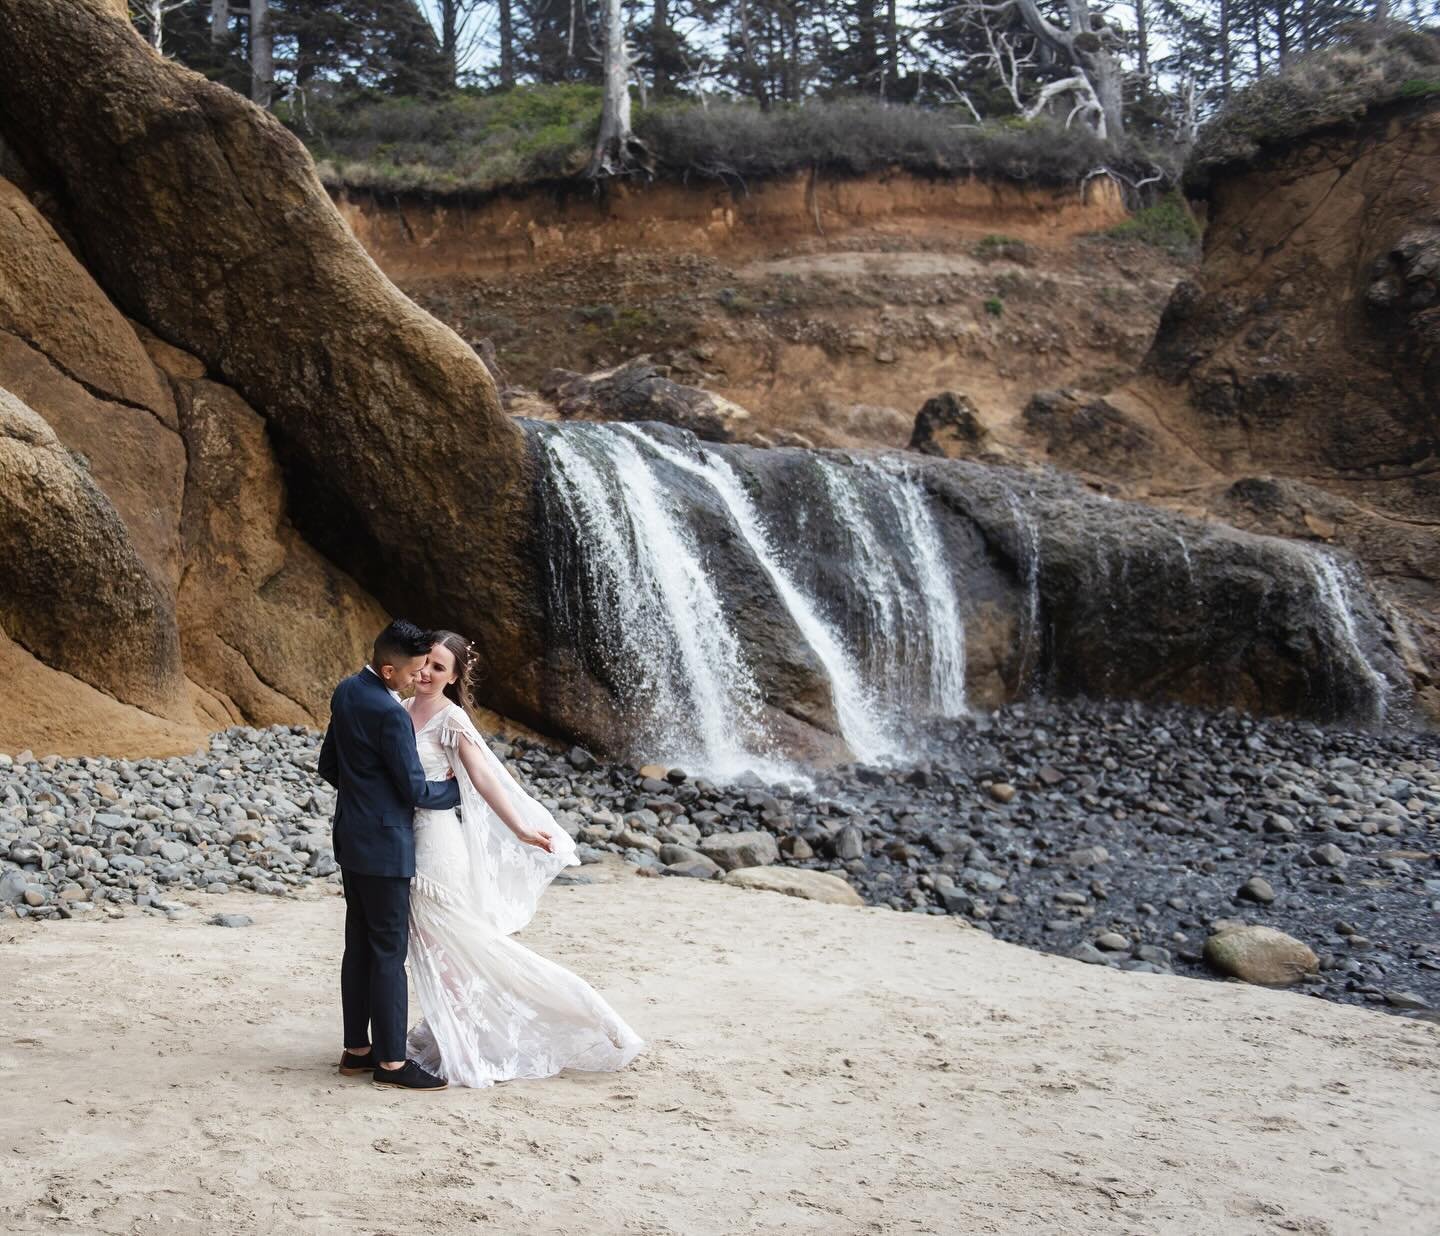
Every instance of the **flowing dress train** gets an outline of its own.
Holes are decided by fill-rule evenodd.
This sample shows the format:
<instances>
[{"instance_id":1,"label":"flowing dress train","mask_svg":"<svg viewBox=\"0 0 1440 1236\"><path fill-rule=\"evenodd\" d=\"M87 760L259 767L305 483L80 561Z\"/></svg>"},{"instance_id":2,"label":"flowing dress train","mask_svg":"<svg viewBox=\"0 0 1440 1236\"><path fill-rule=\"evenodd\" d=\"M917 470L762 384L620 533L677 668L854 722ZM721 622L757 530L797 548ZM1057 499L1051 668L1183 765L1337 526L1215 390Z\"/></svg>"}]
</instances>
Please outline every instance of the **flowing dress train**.
<instances>
[{"instance_id":1,"label":"flowing dress train","mask_svg":"<svg viewBox=\"0 0 1440 1236\"><path fill-rule=\"evenodd\" d=\"M461 810L416 812L416 873L411 886L409 968L423 1018L409 1033L410 1057L456 1086L482 1087L504 1080L547 1077L567 1068L600 1071L621 1070L645 1045L589 983L510 938L532 918L539 896L562 868L578 864L574 843L543 806L523 791L459 706L450 703L417 732L417 749L427 777L438 780L452 769L462 788ZM521 843L488 806L460 761L460 746L466 737L474 742L527 822L555 837L553 855Z\"/></svg>"}]
</instances>

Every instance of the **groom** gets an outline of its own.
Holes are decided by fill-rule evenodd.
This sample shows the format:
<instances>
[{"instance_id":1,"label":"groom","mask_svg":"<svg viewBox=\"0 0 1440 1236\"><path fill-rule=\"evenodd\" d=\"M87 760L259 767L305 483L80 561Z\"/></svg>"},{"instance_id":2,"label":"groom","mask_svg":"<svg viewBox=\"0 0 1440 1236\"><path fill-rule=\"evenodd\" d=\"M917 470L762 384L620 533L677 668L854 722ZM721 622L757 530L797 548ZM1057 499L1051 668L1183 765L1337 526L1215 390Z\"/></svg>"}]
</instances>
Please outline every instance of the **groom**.
<instances>
[{"instance_id":1,"label":"groom","mask_svg":"<svg viewBox=\"0 0 1440 1236\"><path fill-rule=\"evenodd\" d=\"M422 1091L444 1090L447 1083L406 1058L407 998L405 963L407 953L410 880L415 866L413 819L415 809L442 810L458 806L460 795L456 782L427 782L419 761L413 727L397 693L408 688L432 647L428 634L405 620L396 620L376 637L371 663L339 684L331 699L331 720L319 755L318 774L338 790L332 838L346 898L345 950L340 970L345 1042L339 1072L350 1077L371 1071L376 1086Z\"/></svg>"}]
</instances>

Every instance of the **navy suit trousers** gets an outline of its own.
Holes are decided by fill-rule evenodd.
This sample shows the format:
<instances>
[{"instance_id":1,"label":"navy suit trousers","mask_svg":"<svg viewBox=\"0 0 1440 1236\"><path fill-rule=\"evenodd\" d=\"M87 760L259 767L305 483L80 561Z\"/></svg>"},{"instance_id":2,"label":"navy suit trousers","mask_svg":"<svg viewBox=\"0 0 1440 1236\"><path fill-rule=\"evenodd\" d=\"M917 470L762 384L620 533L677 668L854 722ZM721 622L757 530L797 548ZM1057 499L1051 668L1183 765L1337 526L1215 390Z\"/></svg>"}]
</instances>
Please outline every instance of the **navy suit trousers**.
<instances>
[{"instance_id":1,"label":"navy suit trousers","mask_svg":"<svg viewBox=\"0 0 1440 1236\"><path fill-rule=\"evenodd\" d=\"M409 877L375 876L342 870L346 908L345 945L341 969L341 982L345 1045L352 1048L371 1042L376 1061L389 1062L406 1060L407 998L405 964L408 946Z\"/></svg>"}]
</instances>

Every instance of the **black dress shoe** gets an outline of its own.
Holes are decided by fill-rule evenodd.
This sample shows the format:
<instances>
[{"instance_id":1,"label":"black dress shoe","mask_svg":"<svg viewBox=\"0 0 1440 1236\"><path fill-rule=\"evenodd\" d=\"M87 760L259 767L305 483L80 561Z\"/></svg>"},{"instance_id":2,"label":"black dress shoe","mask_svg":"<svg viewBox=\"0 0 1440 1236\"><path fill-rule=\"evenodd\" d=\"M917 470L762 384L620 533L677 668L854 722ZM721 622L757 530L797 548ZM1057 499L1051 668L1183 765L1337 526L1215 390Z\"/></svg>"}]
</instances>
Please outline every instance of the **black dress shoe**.
<instances>
[{"instance_id":1,"label":"black dress shoe","mask_svg":"<svg viewBox=\"0 0 1440 1236\"><path fill-rule=\"evenodd\" d=\"M374 1057L373 1048L360 1055L353 1054L343 1050L339 1065L339 1073L344 1076L356 1076L374 1071L378 1064Z\"/></svg>"},{"instance_id":2,"label":"black dress shoe","mask_svg":"<svg viewBox=\"0 0 1440 1236\"><path fill-rule=\"evenodd\" d=\"M446 1089L448 1085L447 1081L428 1072L412 1060L406 1060L399 1069L374 1068L373 1083L376 1088L393 1088L414 1091L432 1092Z\"/></svg>"}]
</instances>

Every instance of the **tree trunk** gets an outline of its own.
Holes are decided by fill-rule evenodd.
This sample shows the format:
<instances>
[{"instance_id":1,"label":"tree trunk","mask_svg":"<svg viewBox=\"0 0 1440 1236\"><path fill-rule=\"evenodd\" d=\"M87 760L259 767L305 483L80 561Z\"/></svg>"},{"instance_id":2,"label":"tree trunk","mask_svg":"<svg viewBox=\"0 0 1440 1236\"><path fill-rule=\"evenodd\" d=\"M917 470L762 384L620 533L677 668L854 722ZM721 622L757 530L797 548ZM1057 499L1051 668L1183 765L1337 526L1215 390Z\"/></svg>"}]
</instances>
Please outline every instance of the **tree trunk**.
<instances>
[{"instance_id":1,"label":"tree trunk","mask_svg":"<svg viewBox=\"0 0 1440 1236\"><path fill-rule=\"evenodd\" d=\"M615 174L625 169L630 160L628 151L631 140L631 109L628 81L631 59L625 40L625 27L622 0L605 0L603 61L604 91L600 127L591 162L587 174L593 177Z\"/></svg>"},{"instance_id":2,"label":"tree trunk","mask_svg":"<svg viewBox=\"0 0 1440 1236\"><path fill-rule=\"evenodd\" d=\"M1146 0L1134 0L1136 27L1137 70L1141 79L1140 86L1142 93L1147 91L1150 68L1148 42L1148 30L1146 6Z\"/></svg>"},{"instance_id":3,"label":"tree trunk","mask_svg":"<svg viewBox=\"0 0 1440 1236\"><path fill-rule=\"evenodd\" d=\"M250 0L249 56L251 72L251 100L267 110L271 101L273 85L273 40L269 10L269 0Z\"/></svg>"},{"instance_id":4,"label":"tree trunk","mask_svg":"<svg viewBox=\"0 0 1440 1236\"><path fill-rule=\"evenodd\" d=\"M163 30L164 14L162 0L143 0L142 9L148 21L148 40L151 46L159 53L163 54Z\"/></svg>"},{"instance_id":5,"label":"tree trunk","mask_svg":"<svg viewBox=\"0 0 1440 1236\"><path fill-rule=\"evenodd\" d=\"M454 89L457 79L457 69L458 28L460 19L459 0L440 0L442 74L446 88Z\"/></svg>"},{"instance_id":6,"label":"tree trunk","mask_svg":"<svg viewBox=\"0 0 1440 1236\"><path fill-rule=\"evenodd\" d=\"M499 67L500 83L502 87L509 88L515 86L514 42L512 0L499 0L498 6L499 16L499 43L500 63Z\"/></svg>"},{"instance_id":7,"label":"tree trunk","mask_svg":"<svg viewBox=\"0 0 1440 1236\"><path fill-rule=\"evenodd\" d=\"M1067 0L1068 28L1062 29L1052 24L1041 11L1036 0L1018 0L1017 7L1022 19L1043 48L1049 48L1089 82L1101 111L1101 122L1097 127L1106 139L1115 140L1124 135L1123 66L1113 47L1113 35L1092 29L1091 16L1086 0Z\"/></svg>"},{"instance_id":8,"label":"tree trunk","mask_svg":"<svg viewBox=\"0 0 1440 1236\"><path fill-rule=\"evenodd\" d=\"M1232 62L1231 49L1231 0L1219 0L1219 28L1221 88L1222 102L1228 101L1231 93Z\"/></svg>"},{"instance_id":9,"label":"tree trunk","mask_svg":"<svg viewBox=\"0 0 1440 1236\"><path fill-rule=\"evenodd\" d=\"M770 100L755 59L753 31L751 27L749 6L746 0L737 0L737 14L742 52L740 75L743 89L748 86L750 95L758 102L762 110L768 110Z\"/></svg>"},{"instance_id":10,"label":"tree trunk","mask_svg":"<svg viewBox=\"0 0 1440 1236\"><path fill-rule=\"evenodd\" d=\"M899 51L898 46L898 28L896 0L887 0L886 25L886 63L885 81L881 94L882 99L897 97Z\"/></svg>"},{"instance_id":11,"label":"tree trunk","mask_svg":"<svg viewBox=\"0 0 1440 1236\"><path fill-rule=\"evenodd\" d=\"M213 49L221 50L229 44L230 37L229 20L230 22L229 0L211 0L210 36Z\"/></svg>"},{"instance_id":12,"label":"tree trunk","mask_svg":"<svg viewBox=\"0 0 1440 1236\"><path fill-rule=\"evenodd\" d=\"M880 78L876 92L883 92L884 86L878 39L878 22L874 0L857 0L853 8L854 18L854 31L852 61L857 85L863 91L869 91L874 83L872 79Z\"/></svg>"},{"instance_id":13,"label":"tree trunk","mask_svg":"<svg viewBox=\"0 0 1440 1236\"><path fill-rule=\"evenodd\" d=\"M670 74L670 59L673 54L673 34L670 25L668 0L654 0L652 12L652 29L651 34L652 54L654 58L653 87L656 97L663 97L671 92L673 84Z\"/></svg>"},{"instance_id":14,"label":"tree trunk","mask_svg":"<svg viewBox=\"0 0 1440 1236\"><path fill-rule=\"evenodd\" d=\"M1115 57L1103 52L1095 57L1087 57L1086 70L1103 113L1105 122L1102 136L1110 140L1117 140L1124 135L1123 68Z\"/></svg>"}]
</instances>

